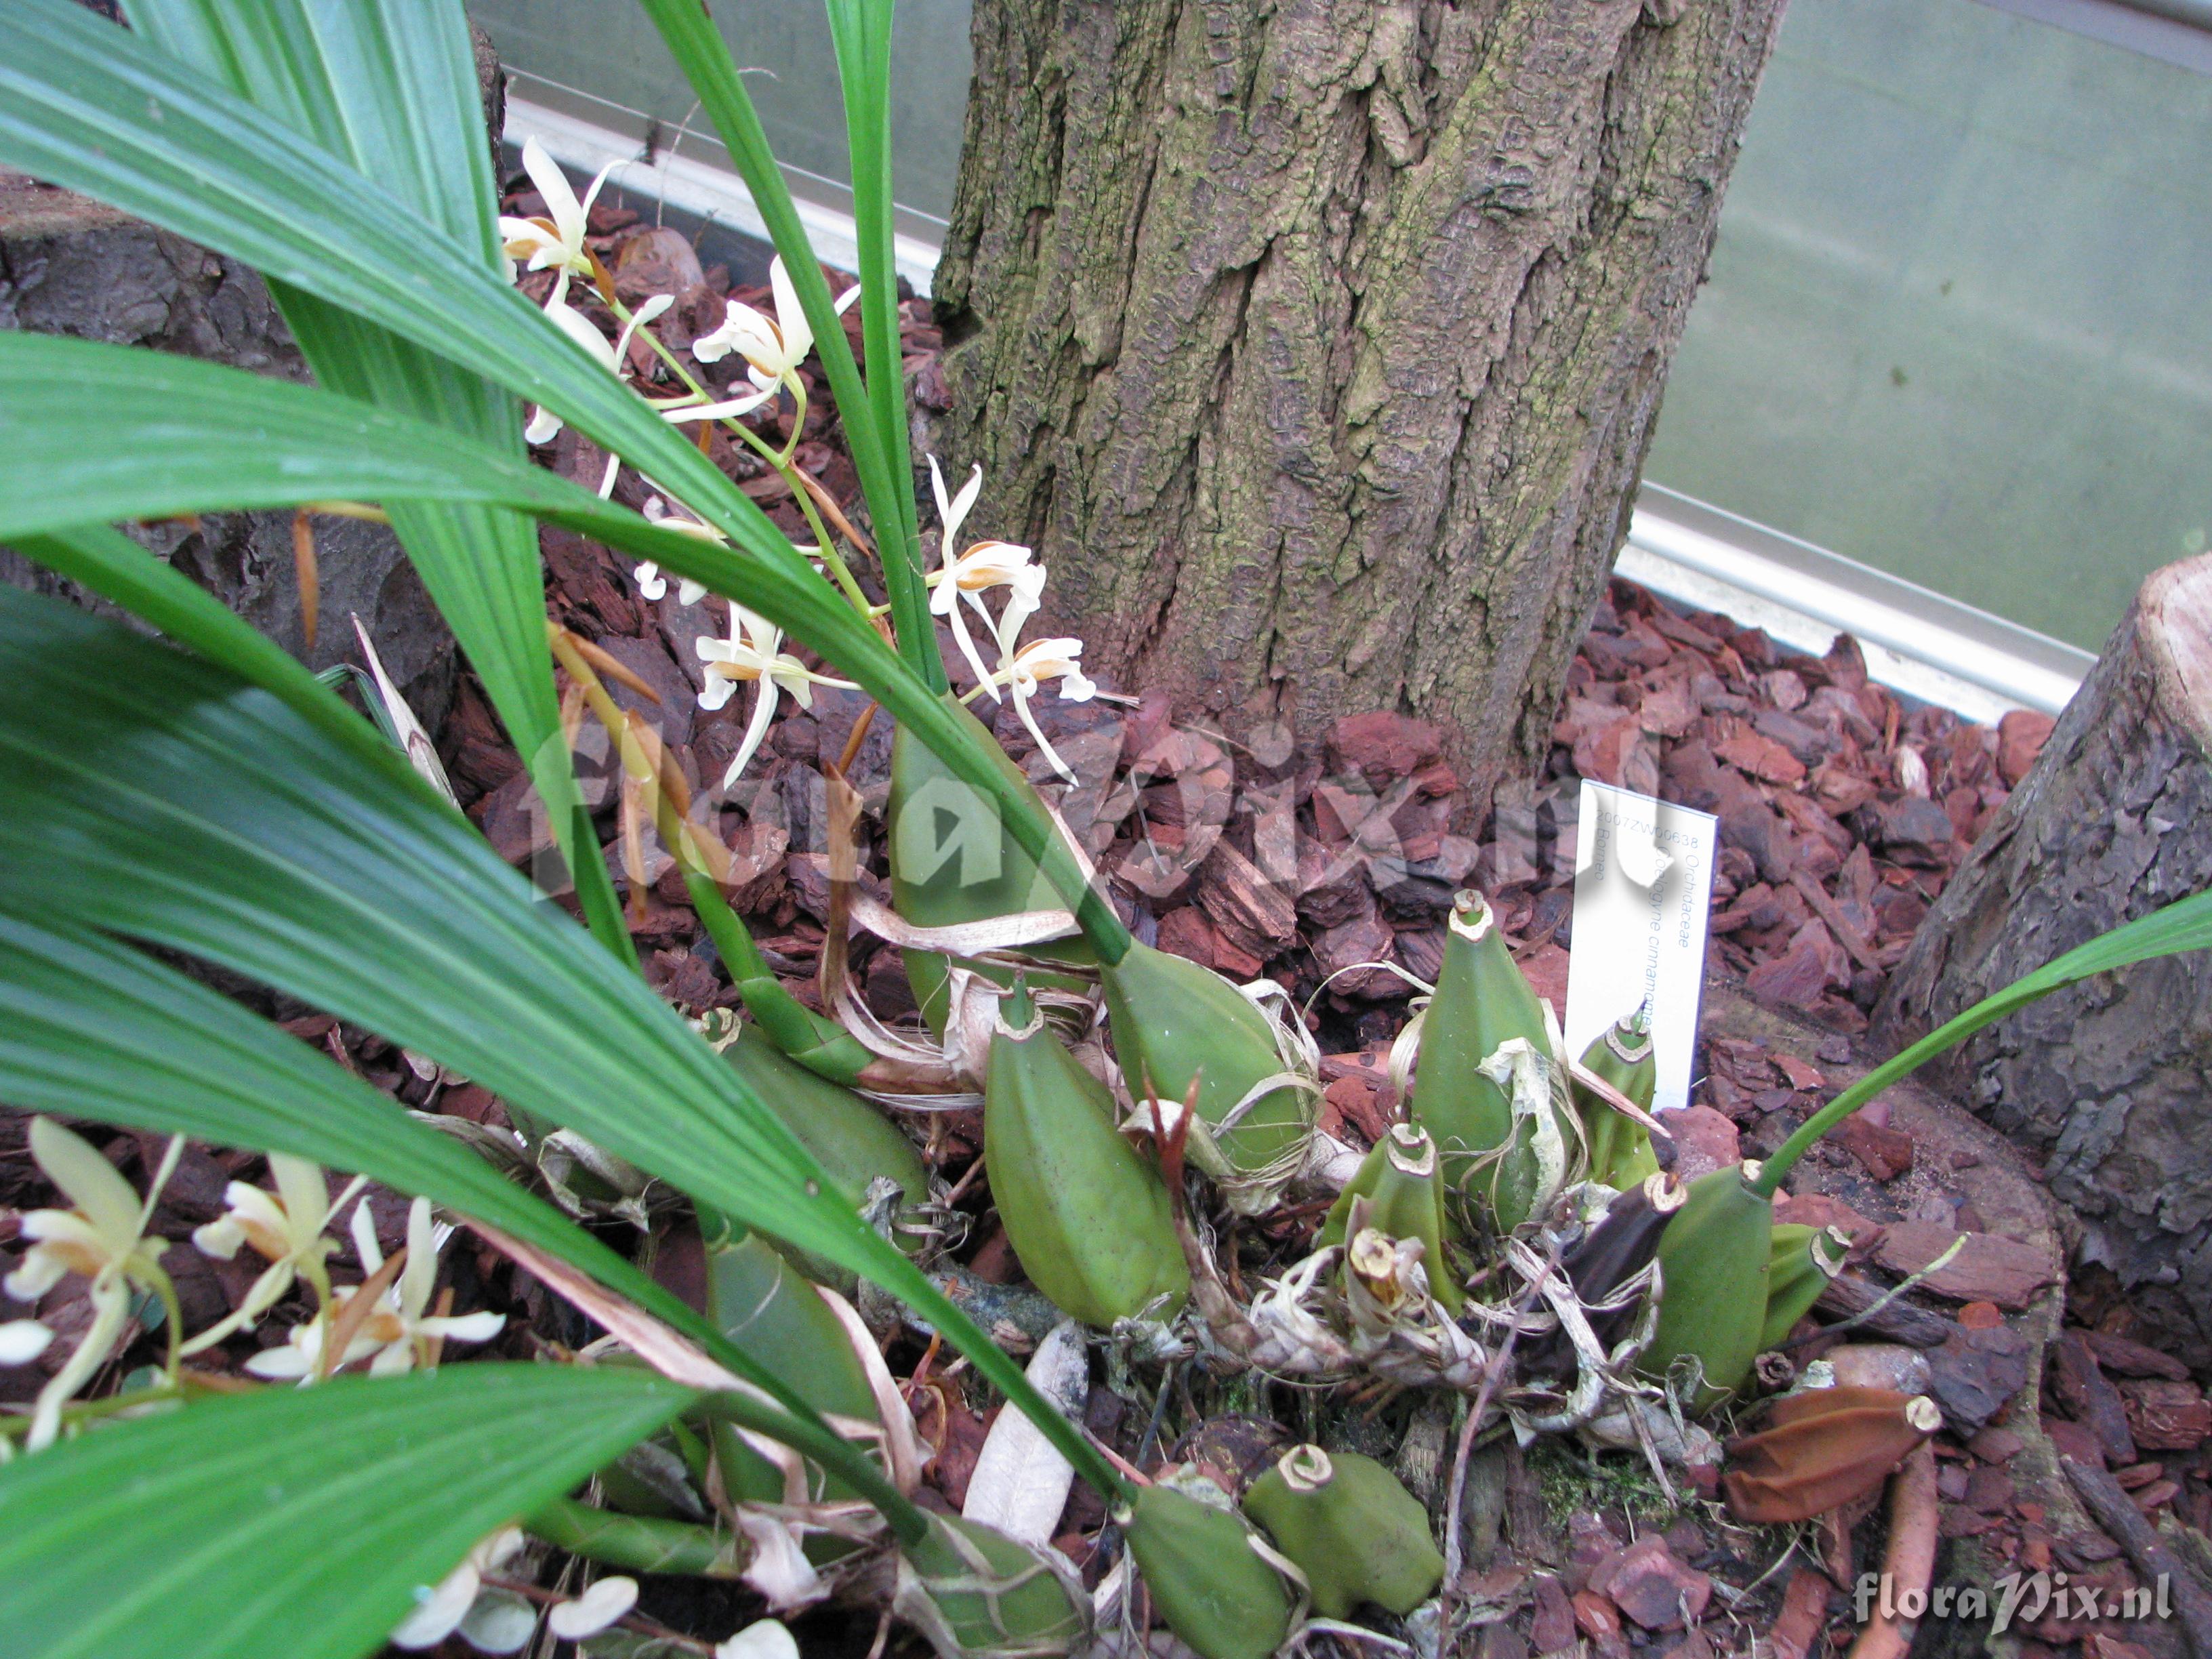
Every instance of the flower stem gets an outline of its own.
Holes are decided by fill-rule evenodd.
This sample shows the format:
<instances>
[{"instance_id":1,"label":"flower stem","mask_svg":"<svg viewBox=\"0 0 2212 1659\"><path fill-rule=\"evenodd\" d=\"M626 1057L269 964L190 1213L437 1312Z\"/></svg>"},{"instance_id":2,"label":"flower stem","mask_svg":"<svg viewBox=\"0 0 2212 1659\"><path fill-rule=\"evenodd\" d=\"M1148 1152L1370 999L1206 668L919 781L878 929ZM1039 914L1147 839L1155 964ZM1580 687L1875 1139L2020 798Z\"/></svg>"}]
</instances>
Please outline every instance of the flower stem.
<instances>
[{"instance_id":1,"label":"flower stem","mask_svg":"<svg viewBox=\"0 0 2212 1659\"><path fill-rule=\"evenodd\" d=\"M854 609L865 617L872 615L872 606L836 549L806 490L796 476L795 456L808 407L804 390L795 384L789 386L795 404L789 442L780 453L756 433L732 417L719 422L726 430L748 444L784 477L806 520L836 581ZM714 398L649 325L635 331L693 395L707 403ZM632 315L619 301L609 301L618 322L627 326Z\"/></svg>"},{"instance_id":2,"label":"flower stem","mask_svg":"<svg viewBox=\"0 0 2212 1659\"><path fill-rule=\"evenodd\" d=\"M183 1336L180 1304L172 1280L165 1270L155 1266L148 1270L148 1282L163 1304L168 1331L165 1370L170 1387L176 1388L179 1373Z\"/></svg>"}]
</instances>

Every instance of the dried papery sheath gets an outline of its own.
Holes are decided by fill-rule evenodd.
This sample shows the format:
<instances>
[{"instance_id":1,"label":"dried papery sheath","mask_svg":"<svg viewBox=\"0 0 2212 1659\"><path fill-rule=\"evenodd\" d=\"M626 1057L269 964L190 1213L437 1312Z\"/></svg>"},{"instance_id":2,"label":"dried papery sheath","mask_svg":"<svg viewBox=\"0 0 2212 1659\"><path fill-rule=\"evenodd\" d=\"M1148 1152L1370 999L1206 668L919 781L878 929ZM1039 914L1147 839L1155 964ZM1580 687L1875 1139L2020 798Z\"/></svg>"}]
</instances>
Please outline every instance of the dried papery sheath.
<instances>
[{"instance_id":1,"label":"dried papery sheath","mask_svg":"<svg viewBox=\"0 0 2212 1659\"><path fill-rule=\"evenodd\" d=\"M1244 1508L1306 1576L1315 1611L1328 1618L1343 1619L1364 1602L1402 1616L1428 1597L1441 1580L1445 1564L1432 1539L1426 1510L1388 1468L1373 1459L1309 1444L1291 1449L1247 1493Z\"/></svg>"},{"instance_id":2,"label":"dried papery sheath","mask_svg":"<svg viewBox=\"0 0 2212 1659\"><path fill-rule=\"evenodd\" d=\"M1668 1223L1656 1253L1664 1277L1656 1333L1642 1364L1645 1373L1684 1389L1684 1405L1702 1411L1741 1387L1750 1374L1765 1324L1772 1224L1772 1202L1750 1188L1759 1166L1748 1163L1713 1170L1689 1183L1686 1200Z\"/></svg>"},{"instance_id":3,"label":"dried papery sheath","mask_svg":"<svg viewBox=\"0 0 2212 1659\"><path fill-rule=\"evenodd\" d=\"M1942 1413L1930 1398L1873 1388L1833 1387L1804 1390L1773 1402L1761 1431L1730 1443L1723 1486L1731 1511L1744 1521L1778 1524L1809 1519L1871 1494L1914 1449L1942 1426Z\"/></svg>"},{"instance_id":4,"label":"dried papery sheath","mask_svg":"<svg viewBox=\"0 0 2212 1659\"><path fill-rule=\"evenodd\" d=\"M1536 1139L1540 1121L1518 1107L1510 1070L1504 1079L1485 1066L1512 1041L1522 1042L1531 1060L1547 1066L1552 1058L1547 1019L1535 994L1513 963L1487 902L1479 893L1463 892L1455 903L1437 990L1424 1016L1418 1064L1409 1104L1410 1116L1433 1136L1442 1157L1443 1182L1454 1225L1466 1232L1510 1231L1528 1218L1541 1182ZM1563 1143L1570 1131L1557 1124L1543 1122Z\"/></svg>"},{"instance_id":5,"label":"dried papery sheath","mask_svg":"<svg viewBox=\"0 0 2212 1659\"><path fill-rule=\"evenodd\" d=\"M1766 1314L1759 1343L1761 1352L1782 1344L1799 1319L1805 1316L1843 1267L1850 1248L1850 1237L1833 1226L1824 1228L1777 1223L1771 1230Z\"/></svg>"},{"instance_id":6,"label":"dried papery sheath","mask_svg":"<svg viewBox=\"0 0 2212 1659\"><path fill-rule=\"evenodd\" d=\"M1102 1329L1149 1310L1162 1317L1181 1307L1191 1287L1164 1182L1158 1170L1116 1131L1111 1095L1073 1056L1036 1009L1020 980L1004 1002L990 1046L984 1120L985 1156L993 1192L1006 1234L1030 1279L1065 1312Z\"/></svg>"},{"instance_id":7,"label":"dried papery sheath","mask_svg":"<svg viewBox=\"0 0 2212 1659\"><path fill-rule=\"evenodd\" d=\"M1481 1065L1481 1073L1504 1089L1511 1105L1513 1129L1486 1182L1499 1230L1509 1233L1534 1218L1545 1216L1566 1185L1581 1139L1580 1124L1569 1109L1566 1074L1551 1058L1551 1047L1510 1038Z\"/></svg>"},{"instance_id":8,"label":"dried papery sheath","mask_svg":"<svg viewBox=\"0 0 2212 1659\"><path fill-rule=\"evenodd\" d=\"M1206 1659L1268 1659L1289 1636L1299 1598L1246 1522L1212 1484L1196 1478L1179 1486L1165 1474L1160 1482L1140 1490L1121 1521L1137 1565L1157 1607L1177 1638Z\"/></svg>"},{"instance_id":9,"label":"dried papery sheath","mask_svg":"<svg viewBox=\"0 0 2212 1659\"><path fill-rule=\"evenodd\" d=\"M1073 1481L1073 1467L1030 1418L1016 1409L998 1414L978 1455L963 1509L963 1518L994 1528L1015 1541L1036 1547L1048 1544L1065 1507ZM1071 1418L1080 1417L1089 1389L1088 1358L1081 1328L1072 1320L1061 1323L1040 1343L1024 1373L1048 1401Z\"/></svg>"}]
</instances>

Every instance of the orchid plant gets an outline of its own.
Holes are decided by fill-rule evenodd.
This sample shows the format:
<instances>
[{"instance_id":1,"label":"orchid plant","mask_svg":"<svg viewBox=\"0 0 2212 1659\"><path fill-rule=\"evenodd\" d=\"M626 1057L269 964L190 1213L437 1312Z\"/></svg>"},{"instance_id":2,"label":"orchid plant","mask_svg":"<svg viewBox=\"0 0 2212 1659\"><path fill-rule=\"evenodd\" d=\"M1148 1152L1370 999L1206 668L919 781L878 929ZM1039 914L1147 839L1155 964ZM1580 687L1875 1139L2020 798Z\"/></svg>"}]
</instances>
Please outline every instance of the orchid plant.
<instances>
[{"instance_id":1,"label":"orchid plant","mask_svg":"<svg viewBox=\"0 0 2212 1659\"><path fill-rule=\"evenodd\" d=\"M397 1113L373 1088L144 951L222 963L382 1035L422 1065L495 1090L534 1146L562 1127L595 1169L629 1169L906 1298L1109 1493L1123 1480L860 1210L765 1097L646 988L573 766L577 705L614 722L631 802L666 841L760 1019L798 1041L718 882L728 854L701 830L656 738L606 703L589 644L546 629L532 517L566 524L633 556L645 592L730 605L729 626L702 651L709 705L756 685L742 767L784 697L856 685L972 787L1115 955L1127 936L1022 781L947 695L908 460L889 224L887 4L835 0L830 10L853 111L861 282L830 292L724 42L690 0L643 0L750 183L778 245L769 307L733 307L684 353L659 334L676 296L616 295L590 230L607 169L580 193L538 144L522 156L544 212L497 218L458 0L273 0L246 21L218 0L130 0L125 33L61 0L30 0L0 13L0 157L265 269L319 383L310 389L121 347L11 335L0 339L0 537L150 623L160 641L0 592L0 1099L270 1152L274 1190L234 1185L198 1247L258 1261L234 1310L196 1335L167 1315L166 1413L71 1406L127 1337L132 1309L173 1302L146 1200L46 1115L32 1131L43 1168L71 1206L25 1217L21 1293L83 1274L95 1320L42 1394L0 1496L0 1568L12 1585L59 1584L40 1551L68 1551L78 1590L25 1615L53 1638L128 1619L136 1642L199 1646L216 1617L236 1653L356 1653L414 1617L469 1553L681 1413L708 1412L806 1492L828 1471L872 1517L828 1522L863 1541L938 1560L945 1540L886 1466L891 1425L855 1442L827 1424L805 1389L461 1143ZM374 726L111 524L279 502L390 520L461 642L544 799L582 911L582 928L542 908ZM610 1365L434 1367L444 1346L491 1337L501 1320L439 1302L437 1204L472 1224L683 1381ZM813 362L833 392L866 500L867 533L799 462ZM690 438L709 421L787 481L807 535L794 542ZM306 1314L245 1375L313 1385L210 1400L200 1366L296 1303ZM815 1578L779 1521L726 1495L723 1541L803 1586ZM413 1193L404 1261L382 1257L353 1183L331 1201L323 1165ZM568 430L605 453L605 470L579 490L524 457ZM83 1510L131 1470L126 1520L67 1543L40 1518ZM212 1469L228 1445L279 1478L198 1480L157 1497L143 1471ZM307 1596L277 1566L329 1552L341 1535L362 1565ZM190 1548L218 1616L148 1569L165 1548ZM362 1286L331 1284L331 1227L349 1205ZM0 1327L0 1358L30 1362L55 1340L33 1317ZM377 1513L324 1500L374 1449ZM70 695L57 682L115 650L111 701ZM788 1651L781 1626L756 1624L723 1644L734 1653ZM243 719L198 760L195 722L227 708ZM993 695L1035 686L1009 635ZM103 832L78 837L58 820L97 800ZM157 440L121 410L183 411ZM653 503L641 514L614 501L626 470ZM627 1548L600 1521L564 1548ZM125 769L59 786L51 763ZM986 592L989 560L975 556L955 586ZM835 1069L838 1042L800 1050ZM860 305L857 352L841 321Z\"/></svg>"},{"instance_id":2,"label":"orchid plant","mask_svg":"<svg viewBox=\"0 0 2212 1659\"><path fill-rule=\"evenodd\" d=\"M0 1568L11 1625L67 1653L204 1651L335 1659L463 1629L520 1531L603 1567L739 1578L781 1608L843 1587L922 1630L942 1652L1066 1653L1087 1641L1093 1604L1039 1535L921 1506L912 1411L836 1279L909 1310L1112 1515L1158 1609L1206 1659L1296 1640L1300 1570L1237 1515L1164 1480L1139 1489L924 1269L945 1212L900 1114L984 1096L994 1195L1044 1243L1023 1259L1097 1309L1139 1358L1177 1350L1184 1295L1219 1352L1486 1390L1486 1350L1451 1320L1437 1169L1476 1164L1500 1192L1509 1156L1416 1136L1349 1178L1315 1136L1316 1055L1272 981L1246 988L1139 943L972 705L1011 697L1045 765L1066 776L1035 704L1097 696L1075 638L1021 639L1042 605L1047 571L1029 548L961 536L982 489L928 465L940 547L926 559L904 392L891 216L889 0L828 0L848 118L860 283L833 295L725 40L698 0L640 0L720 134L776 247L769 312L734 304L685 356L656 329L679 296L624 302L592 246L591 206L538 147L523 155L544 216L499 218L459 0L125 0L126 31L65 0L0 6L0 164L88 193L267 272L315 385L101 343L0 332L0 539L144 623L148 633L0 586L0 1099L33 1112L32 1152L69 1206L31 1212L14 1295L84 1277L94 1318L29 1413L23 1455L0 1469ZM647 598L728 605L728 629L700 642L709 708L755 686L735 779L787 696L854 686L892 722L889 906L860 880L857 793L824 756L832 914L817 998L799 999L735 915L733 854L657 732L608 693L623 665L546 617L537 525L580 533L632 560ZM544 806L574 919L493 851L415 761L317 678L114 526L269 507L387 520L470 660ZM141 1196L52 1113L269 1153L275 1191L234 1188L198 1246L263 1261L237 1312L188 1341L149 1223L179 1139ZM465 1077L504 1102L514 1133L410 1115L365 1079L179 969L201 962L383 1037L431 1078ZM434 1206L606 1333L535 1364L440 1364L446 1344L489 1340L501 1316L447 1305ZM657 832L749 1018L712 1042L646 984L612 869L642 904L644 833ZM1316 1168L1345 1182L1343 1233L1240 1307L1182 1208L1200 1197L1255 1215ZM698 1226L710 1316L538 1193L648 1227L676 1207ZM1541 1127L1554 1101L1528 1082L1541 1022L1497 1042L1466 1036L1451 1097ZM2055 963L2026 995L2212 936L2195 900ZM898 946L928 1021L889 1029L854 994L845 944L859 926ZM826 380L863 498L844 503L800 464L812 368ZM610 860L574 765L586 719L620 758L620 856ZM163 1384L78 1400L152 1305L163 1309ZM782 480L807 540L784 532L697 441L706 422ZM359 1199L327 1200L326 1166L410 1196L405 1257L385 1258ZM289 1306L303 1284L313 1309L239 1375L191 1366ZM608 458L592 489L531 463L527 447L568 431ZM767 1659L794 1650L773 1620L675 1650ZM618 1584L549 1612L556 1636L585 1635L625 1596ZM331 1285L329 1226L348 1203L362 1285ZM56 1340L36 1317L0 1323L0 1359L34 1360ZM1563 1201L1555 1134L1515 1203ZM1509 1225L1499 1259L1566 1295ZM1146 1228L1141 1294L1121 1306L1127 1241ZM945 626L974 683L956 695L939 642ZM553 1183L550 1151L614 1196ZM624 1475L676 1505L621 1507Z\"/></svg>"},{"instance_id":3,"label":"orchid plant","mask_svg":"<svg viewBox=\"0 0 2212 1659\"><path fill-rule=\"evenodd\" d=\"M483 1341L503 1328L504 1316L486 1313L455 1317L431 1316L437 1253L452 1228L433 1222L428 1201L416 1199L410 1212L409 1259L396 1284L384 1287L365 1320L344 1318L356 1288L332 1290L326 1263L337 1246L325 1232L333 1215L365 1190L367 1177L356 1177L333 1201L321 1166L281 1152L269 1158L275 1193L236 1180L228 1184L224 1214L194 1230L193 1243L204 1254L225 1261L248 1247L268 1262L230 1313L187 1340L173 1283L160 1261L169 1246L148 1233L154 1210L185 1146L182 1135L171 1139L142 1200L103 1156L81 1137L46 1116L34 1116L27 1126L30 1152L42 1175L72 1201L73 1208L33 1210L20 1218L20 1236L34 1242L3 1287L13 1299L33 1304L72 1273L87 1279L92 1321L68 1358L42 1389L27 1424L23 1445L31 1451L50 1445L63 1431L71 1402L122 1346L128 1333L133 1290L154 1298L164 1310L169 1357L161 1382L142 1400L175 1395L181 1386L181 1362L255 1327L303 1279L314 1292L313 1316L293 1328L285 1345L262 1352L246 1364L255 1376L311 1381L362 1358L378 1376L435 1364L443 1340ZM39 1359L53 1340L53 1330L34 1319L0 1325L0 1364L26 1364ZM351 1231L357 1260L373 1282L386 1266L365 1202L355 1207ZM343 1360L325 1364L325 1340L337 1320L351 1332ZM1 1457L13 1444L0 1436Z\"/></svg>"},{"instance_id":4,"label":"orchid plant","mask_svg":"<svg viewBox=\"0 0 2212 1659\"><path fill-rule=\"evenodd\" d=\"M24 1443L33 1451L51 1443L60 1431L64 1407L115 1352L131 1316L132 1288L157 1296L168 1317L172 1376L179 1356L177 1329L179 1319L173 1286L160 1264L165 1242L145 1237L154 1206L184 1147L182 1137L172 1139L143 1201L104 1158L80 1137L44 1115L29 1123L30 1153L43 1175L72 1202L71 1209L33 1209L20 1219L20 1237L33 1241L22 1262L3 1282L9 1297L33 1303L71 1273L87 1279L92 1320L67 1360L40 1390ZM48 1343L19 1324L11 1358L27 1363L44 1352Z\"/></svg>"}]
</instances>

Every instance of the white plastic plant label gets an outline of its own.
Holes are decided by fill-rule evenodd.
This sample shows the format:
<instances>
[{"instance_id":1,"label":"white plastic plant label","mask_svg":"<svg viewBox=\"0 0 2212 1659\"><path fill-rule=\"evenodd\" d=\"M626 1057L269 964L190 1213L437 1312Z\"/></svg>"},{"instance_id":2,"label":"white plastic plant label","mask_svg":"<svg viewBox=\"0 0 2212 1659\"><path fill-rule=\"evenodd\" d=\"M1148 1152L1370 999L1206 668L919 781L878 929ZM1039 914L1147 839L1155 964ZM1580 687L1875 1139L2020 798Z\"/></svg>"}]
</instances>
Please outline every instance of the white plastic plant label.
<instances>
[{"instance_id":1,"label":"white plastic plant label","mask_svg":"<svg viewBox=\"0 0 2212 1659\"><path fill-rule=\"evenodd\" d=\"M1686 1107L1704 971L1717 823L1712 816L1623 789L1584 781L1580 797L1571 951L1565 1031L1568 1051L1577 1057L1613 1024L1648 1002L1656 1075L1655 1109Z\"/></svg>"}]
</instances>

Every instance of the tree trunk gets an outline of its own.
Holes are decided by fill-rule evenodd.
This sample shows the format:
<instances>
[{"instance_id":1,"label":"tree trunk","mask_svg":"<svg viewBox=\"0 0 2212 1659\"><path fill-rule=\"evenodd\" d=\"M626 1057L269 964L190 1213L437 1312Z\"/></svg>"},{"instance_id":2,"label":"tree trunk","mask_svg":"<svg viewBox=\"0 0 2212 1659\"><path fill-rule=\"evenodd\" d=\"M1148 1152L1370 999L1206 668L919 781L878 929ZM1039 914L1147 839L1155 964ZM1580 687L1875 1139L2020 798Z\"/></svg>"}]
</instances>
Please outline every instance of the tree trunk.
<instances>
[{"instance_id":1,"label":"tree trunk","mask_svg":"<svg viewBox=\"0 0 2212 1659\"><path fill-rule=\"evenodd\" d=\"M1620 543L1667 368L1711 244L1723 185L1782 10L1781 0L977 0L963 167L937 289L951 411L939 436L947 471L982 464L988 484L975 527L1036 546L1053 570L1047 617L1086 639L1086 659L1127 688L1167 690L1234 725L1288 719L1309 732L1340 713L1395 708L1444 723L1478 791L1541 754L1571 657Z\"/></svg>"},{"instance_id":2,"label":"tree trunk","mask_svg":"<svg viewBox=\"0 0 2212 1659\"><path fill-rule=\"evenodd\" d=\"M2212 875L2212 556L2200 556L2154 572L2023 780L1922 924L1876 1014L1878 1033L1893 1043L1920 1033L2094 935L2204 888ZM2083 1258L2111 1267L2138 1315L2198 1366L2212 1366L2212 1124L2205 1111L2205 1076L2212 1063L2212 961L2197 952L2138 964L2048 997L1978 1034L1948 1061L1952 1084L1998 1127L2044 1157L2051 1188L2084 1218Z\"/></svg>"}]
</instances>

